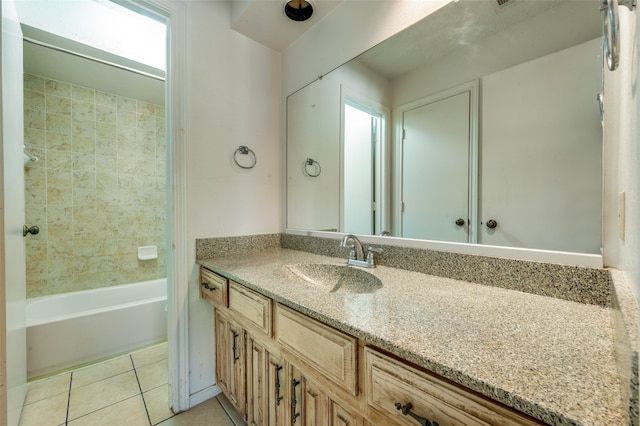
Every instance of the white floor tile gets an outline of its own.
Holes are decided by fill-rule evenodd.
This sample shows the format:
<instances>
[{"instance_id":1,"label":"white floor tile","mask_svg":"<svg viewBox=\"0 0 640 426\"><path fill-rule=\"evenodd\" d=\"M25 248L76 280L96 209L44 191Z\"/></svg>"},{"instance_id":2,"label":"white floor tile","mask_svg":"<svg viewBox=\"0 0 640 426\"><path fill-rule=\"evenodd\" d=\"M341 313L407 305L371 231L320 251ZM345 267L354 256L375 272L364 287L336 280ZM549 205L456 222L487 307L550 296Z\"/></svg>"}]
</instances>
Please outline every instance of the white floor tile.
<instances>
[{"instance_id":1,"label":"white floor tile","mask_svg":"<svg viewBox=\"0 0 640 426\"><path fill-rule=\"evenodd\" d=\"M68 426L111 426L115 425L138 426L149 426L150 422L141 396L136 396L101 409L69 422Z\"/></svg>"},{"instance_id":2,"label":"white floor tile","mask_svg":"<svg viewBox=\"0 0 640 426\"><path fill-rule=\"evenodd\" d=\"M124 400L140 394L138 383L134 372L130 371L107 379L84 386L72 389L69 401L69 408L68 419L72 420Z\"/></svg>"}]
</instances>

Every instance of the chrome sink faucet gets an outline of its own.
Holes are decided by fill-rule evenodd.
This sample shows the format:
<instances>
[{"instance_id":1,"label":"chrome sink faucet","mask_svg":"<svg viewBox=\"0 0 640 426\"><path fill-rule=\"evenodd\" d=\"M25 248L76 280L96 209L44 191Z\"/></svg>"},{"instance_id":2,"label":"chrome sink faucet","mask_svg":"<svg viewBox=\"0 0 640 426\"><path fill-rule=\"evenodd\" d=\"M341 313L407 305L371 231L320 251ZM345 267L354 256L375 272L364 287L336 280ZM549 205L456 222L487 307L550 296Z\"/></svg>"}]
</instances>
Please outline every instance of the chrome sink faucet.
<instances>
[{"instance_id":1,"label":"chrome sink faucet","mask_svg":"<svg viewBox=\"0 0 640 426\"><path fill-rule=\"evenodd\" d=\"M348 234L344 236L339 245L340 248L346 248L350 249L349 256L347 264L357 266L371 268L375 267L374 252L382 252L381 248L368 247L366 259L365 258L363 247L359 239L354 234Z\"/></svg>"}]
</instances>

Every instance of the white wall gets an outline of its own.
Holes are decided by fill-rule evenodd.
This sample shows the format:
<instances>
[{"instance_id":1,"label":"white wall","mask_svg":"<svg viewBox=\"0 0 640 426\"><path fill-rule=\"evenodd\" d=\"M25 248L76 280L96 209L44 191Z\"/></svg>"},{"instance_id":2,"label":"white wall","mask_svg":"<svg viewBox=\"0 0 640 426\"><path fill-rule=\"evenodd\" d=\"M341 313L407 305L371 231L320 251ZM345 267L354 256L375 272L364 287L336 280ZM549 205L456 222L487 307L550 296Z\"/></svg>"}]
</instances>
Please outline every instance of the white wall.
<instances>
[{"instance_id":1,"label":"white wall","mask_svg":"<svg viewBox=\"0 0 640 426\"><path fill-rule=\"evenodd\" d=\"M602 246L601 232L602 214L602 131L595 96L601 89L601 41L597 39L482 77L482 102L480 172L480 221L495 219L499 225L494 231L481 226L478 241L483 244L599 254Z\"/></svg>"},{"instance_id":2,"label":"white wall","mask_svg":"<svg viewBox=\"0 0 640 426\"><path fill-rule=\"evenodd\" d=\"M621 52L619 69L613 72L606 71L605 79L605 153L604 222L605 266L617 267L623 271L626 281L640 302L640 241L639 216L640 210L638 189L640 178L639 172L640 158L638 151L640 136L638 132L638 123L640 119L640 97L637 92L640 85L640 75L638 75L640 42L637 31L640 26L640 14L637 9L633 14L624 7L620 7ZM625 209L618 211L620 193L625 193ZM624 231L621 236L620 222L622 213L624 217Z\"/></svg>"},{"instance_id":3,"label":"white wall","mask_svg":"<svg viewBox=\"0 0 640 426\"><path fill-rule=\"evenodd\" d=\"M287 205L287 227L293 229L340 230L341 174L341 109L344 95L376 105L388 105L389 100L387 80L358 63L351 63L287 97L287 130L283 136L287 138L287 170L290 171L286 178L287 190L286 195L290 201ZM321 175L315 178L305 176L302 172L302 163L308 157L320 162L322 169Z\"/></svg>"},{"instance_id":4,"label":"white wall","mask_svg":"<svg viewBox=\"0 0 640 426\"><path fill-rule=\"evenodd\" d=\"M185 4L187 22L185 88L185 137L187 148L187 210L189 250L188 263L195 265L195 239L200 238L269 233L277 233L281 230L280 213L281 185L280 128L281 112L280 55L230 29L230 3L225 1L208 1L180 0ZM194 265L189 286L189 341L190 389L193 394L214 384L213 343L213 319L211 305L198 299L197 269ZM232 155L239 145L246 145L256 153L257 165L252 170L242 170L233 164Z\"/></svg>"}]
</instances>

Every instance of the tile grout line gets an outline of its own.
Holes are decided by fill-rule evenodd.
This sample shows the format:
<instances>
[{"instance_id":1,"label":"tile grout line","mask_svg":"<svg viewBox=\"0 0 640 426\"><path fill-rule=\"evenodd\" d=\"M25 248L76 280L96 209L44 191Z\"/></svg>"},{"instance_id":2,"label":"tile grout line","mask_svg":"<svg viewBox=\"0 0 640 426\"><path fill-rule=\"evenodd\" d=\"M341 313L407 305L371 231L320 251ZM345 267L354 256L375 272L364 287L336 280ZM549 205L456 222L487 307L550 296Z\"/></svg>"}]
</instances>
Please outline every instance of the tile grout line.
<instances>
[{"instance_id":1,"label":"tile grout line","mask_svg":"<svg viewBox=\"0 0 640 426\"><path fill-rule=\"evenodd\" d=\"M65 426L68 424L69 418L70 403L72 386L73 378L73 370L70 374L70 378L69 385L67 403L67 408L65 416L65 420L64 424Z\"/></svg>"},{"instance_id":2,"label":"tile grout line","mask_svg":"<svg viewBox=\"0 0 640 426\"><path fill-rule=\"evenodd\" d=\"M143 402L143 403L147 417L150 426L152 426L152 424L148 407L145 399L144 396L139 379L137 369L131 353L129 355L131 362L133 366L133 371L135 375L137 384L140 391L140 395Z\"/></svg>"}]
</instances>

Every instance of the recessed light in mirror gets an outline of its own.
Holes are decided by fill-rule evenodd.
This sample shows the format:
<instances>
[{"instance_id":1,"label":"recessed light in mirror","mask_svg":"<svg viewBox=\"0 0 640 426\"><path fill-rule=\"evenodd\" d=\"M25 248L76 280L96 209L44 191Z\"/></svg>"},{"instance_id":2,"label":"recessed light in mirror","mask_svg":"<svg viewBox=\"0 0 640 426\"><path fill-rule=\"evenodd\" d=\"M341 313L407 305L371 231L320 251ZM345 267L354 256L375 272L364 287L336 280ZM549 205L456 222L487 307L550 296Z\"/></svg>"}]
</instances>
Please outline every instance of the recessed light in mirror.
<instances>
[{"instance_id":1,"label":"recessed light in mirror","mask_svg":"<svg viewBox=\"0 0 640 426\"><path fill-rule=\"evenodd\" d=\"M313 7L309 1L303 0L290 0L285 3L284 10L285 15L290 19L296 21L301 22L310 19L314 11Z\"/></svg>"}]
</instances>

